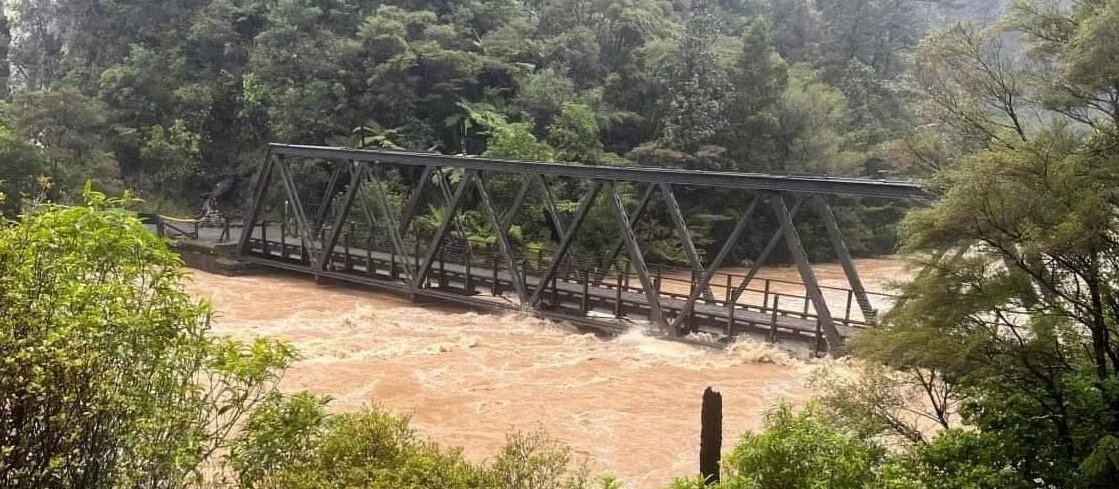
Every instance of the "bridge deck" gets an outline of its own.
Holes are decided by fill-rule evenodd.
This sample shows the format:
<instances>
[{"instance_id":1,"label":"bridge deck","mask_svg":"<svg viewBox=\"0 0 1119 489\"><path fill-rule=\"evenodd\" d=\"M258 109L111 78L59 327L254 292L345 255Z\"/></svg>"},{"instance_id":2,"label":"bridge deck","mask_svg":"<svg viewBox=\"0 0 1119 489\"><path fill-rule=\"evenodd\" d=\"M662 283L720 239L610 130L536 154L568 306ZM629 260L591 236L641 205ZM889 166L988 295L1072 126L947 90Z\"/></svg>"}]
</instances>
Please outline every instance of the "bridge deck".
<instances>
[{"instance_id":1,"label":"bridge deck","mask_svg":"<svg viewBox=\"0 0 1119 489\"><path fill-rule=\"evenodd\" d=\"M513 275L499 263L496 271L492 265L492 257L467 259L437 257L427 281L418 288L411 287L405 275L404 259L416 263L416 256L396 254L389 250L337 246L326 272L311 266L297 238L264 240L254 237L249 240L250 250L241 258L255 263L375 287L424 299L455 302L491 310L521 310L513 282ZM568 322L606 332L617 333L648 322L651 311L648 298L641 286L631 286L627 277L616 275L597 280L586 271L569 270L561 274L541 293L541 304L533 313L541 317ZM725 343L743 335L754 338L802 345L806 343L817 351L826 347L814 313L808 310L773 309L767 299L765 305L742 303L729 304L724 300L706 300L700 297L691 315L682 322L690 339L707 343ZM657 290L661 309L670 322L685 308L688 295ZM530 265L521 278L529 296L539 285L540 279ZM846 336L862 325L852 319L835 322L840 334Z\"/></svg>"}]
</instances>

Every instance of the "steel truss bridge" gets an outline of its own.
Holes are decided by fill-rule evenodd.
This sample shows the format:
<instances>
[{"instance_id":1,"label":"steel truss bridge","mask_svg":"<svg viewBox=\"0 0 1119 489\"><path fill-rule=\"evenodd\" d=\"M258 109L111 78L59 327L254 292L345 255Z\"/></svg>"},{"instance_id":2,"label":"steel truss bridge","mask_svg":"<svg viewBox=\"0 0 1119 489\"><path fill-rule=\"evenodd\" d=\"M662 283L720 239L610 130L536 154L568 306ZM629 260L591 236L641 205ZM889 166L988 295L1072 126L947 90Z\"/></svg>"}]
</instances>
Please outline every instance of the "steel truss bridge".
<instances>
[{"instance_id":1,"label":"steel truss bridge","mask_svg":"<svg viewBox=\"0 0 1119 489\"><path fill-rule=\"evenodd\" d=\"M889 297L865 290L831 207L837 195L911 202L930 199L919 185L911 182L545 163L405 152L272 144L256 177L251 205L236 250L243 261L404 293L416 300L459 303L492 310L516 310L607 332L619 332L639 324L672 339L724 343L744 335L776 341L805 343L816 352L840 353L845 337L855 329L874 324L877 304L889 304ZM701 257L675 192L718 192L723 200L737 203L724 211L735 226L714 256ZM806 253L795 220L807 211L817 215L845 275L847 287L821 287ZM672 270L648 263L637 228L656 214L673 229L690 266ZM757 219L772 223L773 234L745 273L730 274L719 272ZM553 231L553 242L546 246L519 246L513 229L530 202L541 206ZM597 253L576 253L573 245L590 233L603 233L584 225L593 214L610 216L613 245ZM760 267L783 245L795 264L800 282L758 278ZM483 244L471 239L464 212L479 216L493 236ZM581 197L577 204L559 205L554 196L561 187ZM495 199L497 185L507 197L504 203ZM648 212L658 202L664 206L660 213Z\"/></svg>"}]
</instances>

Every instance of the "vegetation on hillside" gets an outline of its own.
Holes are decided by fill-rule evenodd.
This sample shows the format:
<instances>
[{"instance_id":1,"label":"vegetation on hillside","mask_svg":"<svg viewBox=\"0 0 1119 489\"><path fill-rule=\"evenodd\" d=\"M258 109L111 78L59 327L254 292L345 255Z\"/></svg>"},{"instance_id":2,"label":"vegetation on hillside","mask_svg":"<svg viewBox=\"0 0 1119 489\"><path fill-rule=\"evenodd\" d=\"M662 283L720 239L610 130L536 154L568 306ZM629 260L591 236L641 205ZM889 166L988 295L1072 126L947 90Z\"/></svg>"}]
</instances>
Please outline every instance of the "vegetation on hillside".
<instances>
[{"instance_id":1,"label":"vegetation on hillside","mask_svg":"<svg viewBox=\"0 0 1119 489\"><path fill-rule=\"evenodd\" d=\"M40 149L38 171L54 182L46 196L56 201L76 201L87 178L110 195L129 188L156 210L184 216L197 213L210 198L233 215L244 210L249 180L267 142L412 149L599 164L827 174L843 176L906 176L883 152L916 125L914 98L905 81L908 58L927 29L958 15L975 15L946 0L689 0L471 0L467 1L371 0L7 0L7 23L0 23L0 54L12 67L0 76L5 131ZM893 228L903 211L886 202L846 202L839 216L855 255L892 253L896 244ZM714 244L730 233L735 216L726 214L742 197L680 192L696 235ZM528 245L551 237L548 221L529 217L523 227ZM813 258L830 258L831 250L808 228L822 228L806 216L806 241ZM32 178L5 179L9 196L41 193ZM666 242L649 249L653 261L678 262L684 258ZM580 187L555 189L561 204L578 202ZM758 256L763 238L736 249L738 259ZM770 232L775 225L767 215L751 226Z\"/></svg>"},{"instance_id":2,"label":"vegetation on hillside","mask_svg":"<svg viewBox=\"0 0 1119 489\"><path fill-rule=\"evenodd\" d=\"M652 1L377 3L292 0L262 1L87 2L30 0L9 5L9 103L0 116L0 167L7 211L23 214L0 227L0 479L9 487L418 487L513 488L619 487L617 480L587 481L563 448L537 435L515 435L496 458L480 464L417 437L405 420L373 407L355 413L327 414L321 397L274 392L274 383L296 354L282 342L239 343L209 335L209 309L182 293L180 262L118 202L77 186L133 186L156 198L184 199L242 175L263 141L339 142L622 164L867 174L889 160L892 171L927 177L940 202L908 214L901 227L903 247L924 271L903 287L907 299L851 345L866 370L852 378L823 377L821 398L800 409L778 406L760 432L745 434L725 461L718 486L682 476L675 488L1112 488L1119 480L1119 90L1119 0L1017 1L994 24L950 23L923 33L958 7L980 17L977 4L896 0L657 3ZM43 204L85 198L85 205Z\"/></svg>"}]
</instances>

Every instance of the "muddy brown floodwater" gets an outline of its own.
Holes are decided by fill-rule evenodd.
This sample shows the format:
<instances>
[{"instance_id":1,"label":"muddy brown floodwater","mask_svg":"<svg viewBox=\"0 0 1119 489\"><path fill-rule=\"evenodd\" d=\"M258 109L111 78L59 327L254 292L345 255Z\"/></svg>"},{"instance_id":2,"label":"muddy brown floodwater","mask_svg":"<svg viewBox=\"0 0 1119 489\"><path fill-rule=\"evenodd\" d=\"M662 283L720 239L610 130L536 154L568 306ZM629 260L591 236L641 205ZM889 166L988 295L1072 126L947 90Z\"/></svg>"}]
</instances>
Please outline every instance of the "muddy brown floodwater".
<instances>
[{"instance_id":1,"label":"muddy brown floodwater","mask_svg":"<svg viewBox=\"0 0 1119 489\"><path fill-rule=\"evenodd\" d=\"M490 315L449 308L416 305L389 295L343 287L320 286L305 278L271 274L230 278L196 271L188 288L198 296L211 298L217 312L216 333L242 338L265 336L290 340L304 356L283 379L281 388L288 391L306 390L333 396L332 410L352 410L373 402L411 416L419 432L441 443L461 446L468 457L479 460L496 454L509 431L541 429L570 446L595 476L613 474L634 488L661 488L674 479L698 472L698 422L702 390L710 385L723 392L726 454L742 431L760 428L765 412L782 398L798 404L811 395L803 383L811 367L759 344L741 343L726 351L711 351L679 343L648 338L637 332L606 340L561 325L519 315ZM885 281L897 279L903 268L899 260L863 260L858 266L869 289L880 289ZM825 265L817 268L823 284L843 285L838 267ZM795 278L791 269L770 269L760 275L775 278Z\"/></svg>"}]
</instances>

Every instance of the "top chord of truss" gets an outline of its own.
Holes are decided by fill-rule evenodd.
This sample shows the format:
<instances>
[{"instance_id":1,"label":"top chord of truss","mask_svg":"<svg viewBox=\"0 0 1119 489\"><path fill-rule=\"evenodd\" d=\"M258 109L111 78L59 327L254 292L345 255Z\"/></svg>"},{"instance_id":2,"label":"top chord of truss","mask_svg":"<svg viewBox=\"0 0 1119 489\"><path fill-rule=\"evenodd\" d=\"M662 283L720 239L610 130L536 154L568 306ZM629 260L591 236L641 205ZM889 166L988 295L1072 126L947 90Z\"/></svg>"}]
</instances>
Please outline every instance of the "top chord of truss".
<instances>
[{"instance_id":1,"label":"top chord of truss","mask_svg":"<svg viewBox=\"0 0 1119 489\"><path fill-rule=\"evenodd\" d=\"M335 159L417 166L457 167L474 170L551 175L568 177L693 186L787 192L823 195L836 195L924 201L935 199L917 182L834 177L702 171L677 169L595 166L573 163L556 163L521 161L469 156L450 156L426 153L382 150L365 150L331 147L279 144L271 144L269 150L274 155L308 158Z\"/></svg>"}]
</instances>

